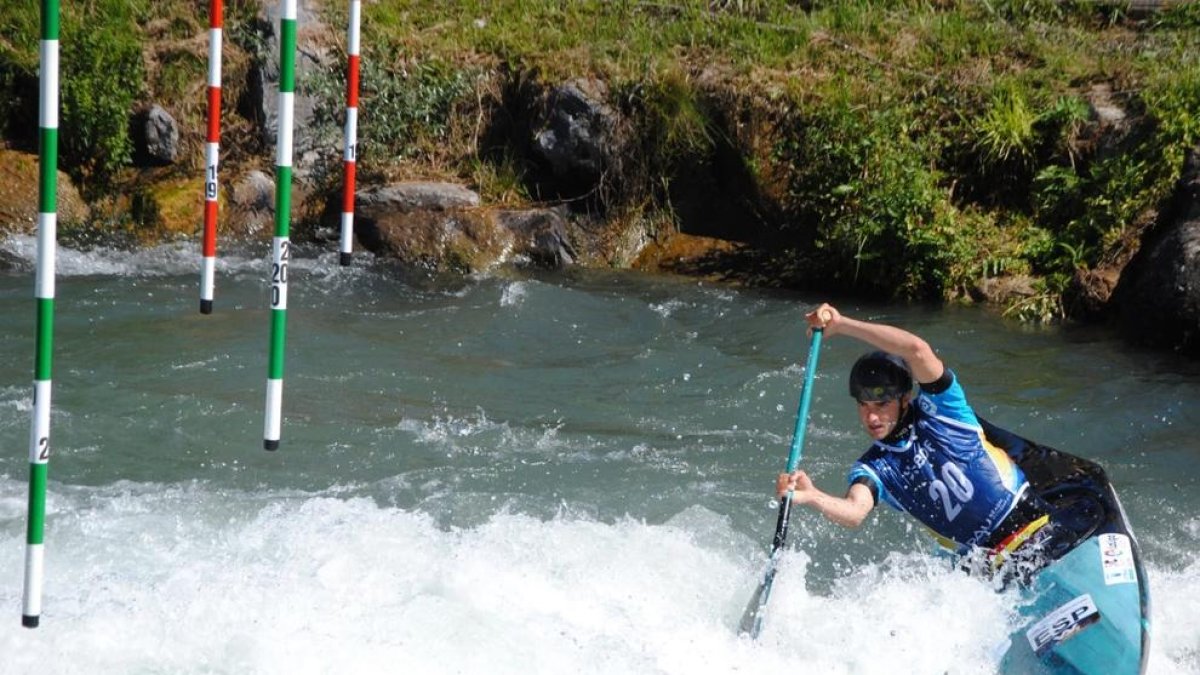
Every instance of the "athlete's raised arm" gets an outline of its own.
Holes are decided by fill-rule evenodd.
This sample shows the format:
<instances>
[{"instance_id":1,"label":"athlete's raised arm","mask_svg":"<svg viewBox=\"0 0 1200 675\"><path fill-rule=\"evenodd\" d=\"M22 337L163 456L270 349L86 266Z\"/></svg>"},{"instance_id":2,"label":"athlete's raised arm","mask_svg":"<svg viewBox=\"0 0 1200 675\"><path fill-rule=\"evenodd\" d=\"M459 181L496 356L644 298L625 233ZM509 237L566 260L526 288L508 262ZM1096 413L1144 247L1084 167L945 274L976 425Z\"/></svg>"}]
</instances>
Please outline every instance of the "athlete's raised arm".
<instances>
[{"instance_id":1,"label":"athlete's raised arm","mask_svg":"<svg viewBox=\"0 0 1200 675\"><path fill-rule=\"evenodd\" d=\"M915 379L923 384L937 381L944 374L945 366L925 340L909 331L889 325L854 319L843 315L834 307L826 303L805 316L810 328L822 328L826 336L845 335L859 339L879 349L902 357L908 364Z\"/></svg>"}]
</instances>

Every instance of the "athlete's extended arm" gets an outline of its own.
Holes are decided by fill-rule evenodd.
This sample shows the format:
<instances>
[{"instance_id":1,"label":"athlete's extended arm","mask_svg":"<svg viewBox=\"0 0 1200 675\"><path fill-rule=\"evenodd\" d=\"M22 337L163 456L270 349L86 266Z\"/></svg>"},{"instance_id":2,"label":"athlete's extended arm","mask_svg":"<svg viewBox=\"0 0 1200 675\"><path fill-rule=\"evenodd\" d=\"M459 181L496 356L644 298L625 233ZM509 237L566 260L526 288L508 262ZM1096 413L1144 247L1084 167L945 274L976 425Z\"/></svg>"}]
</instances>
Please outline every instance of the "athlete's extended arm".
<instances>
[{"instance_id":1,"label":"athlete's extended arm","mask_svg":"<svg viewBox=\"0 0 1200 675\"><path fill-rule=\"evenodd\" d=\"M921 383L936 382L944 373L944 365L927 342L911 332L889 325L853 319L840 314L837 309L828 304L823 304L806 316L810 328L823 328L826 336L845 335L864 341L882 350L902 357L909 365L916 380Z\"/></svg>"},{"instance_id":2,"label":"athlete's extended arm","mask_svg":"<svg viewBox=\"0 0 1200 675\"><path fill-rule=\"evenodd\" d=\"M855 528L859 526L875 506L870 489L862 484L852 484L844 497L836 497L816 488L805 471L797 471L792 474L781 473L777 480L777 495L782 498L790 488L793 492L792 501L796 504L806 504L822 513L828 520L845 527Z\"/></svg>"}]
</instances>

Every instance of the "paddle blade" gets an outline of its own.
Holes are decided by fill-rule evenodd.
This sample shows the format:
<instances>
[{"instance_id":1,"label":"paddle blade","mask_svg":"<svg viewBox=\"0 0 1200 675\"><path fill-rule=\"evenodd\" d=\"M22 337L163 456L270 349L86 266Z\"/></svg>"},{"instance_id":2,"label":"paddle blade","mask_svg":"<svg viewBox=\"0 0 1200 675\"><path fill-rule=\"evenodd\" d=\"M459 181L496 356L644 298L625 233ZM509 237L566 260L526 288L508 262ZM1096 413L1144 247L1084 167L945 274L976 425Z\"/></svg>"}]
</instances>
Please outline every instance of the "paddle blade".
<instances>
[{"instance_id":1,"label":"paddle blade","mask_svg":"<svg viewBox=\"0 0 1200 675\"><path fill-rule=\"evenodd\" d=\"M769 599L781 552L785 544L789 525L793 492L789 491L780 501L779 511L771 553L762 581L748 603L739 627L739 634L748 635L753 639L757 639Z\"/></svg>"},{"instance_id":2,"label":"paddle blade","mask_svg":"<svg viewBox=\"0 0 1200 675\"><path fill-rule=\"evenodd\" d=\"M761 631L763 621L771 592L776 571L777 556L773 554L770 559L762 581L752 596L745 610L739 625L739 635L746 635L753 639L757 639Z\"/></svg>"}]
</instances>

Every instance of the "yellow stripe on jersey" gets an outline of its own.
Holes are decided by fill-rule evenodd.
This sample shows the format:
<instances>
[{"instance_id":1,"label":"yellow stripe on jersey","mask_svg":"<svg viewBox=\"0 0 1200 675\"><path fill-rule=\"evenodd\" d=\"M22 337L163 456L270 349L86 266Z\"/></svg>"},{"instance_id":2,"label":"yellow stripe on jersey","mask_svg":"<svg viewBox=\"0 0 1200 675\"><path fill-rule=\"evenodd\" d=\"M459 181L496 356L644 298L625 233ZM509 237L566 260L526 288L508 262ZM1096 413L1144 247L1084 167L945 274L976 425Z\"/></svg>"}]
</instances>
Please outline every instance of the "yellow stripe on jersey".
<instances>
[{"instance_id":1,"label":"yellow stripe on jersey","mask_svg":"<svg viewBox=\"0 0 1200 675\"><path fill-rule=\"evenodd\" d=\"M988 441L981 431L980 439L984 448L994 464L1006 487L1011 491L1015 492L1019 486L1017 466L1004 450Z\"/></svg>"}]
</instances>

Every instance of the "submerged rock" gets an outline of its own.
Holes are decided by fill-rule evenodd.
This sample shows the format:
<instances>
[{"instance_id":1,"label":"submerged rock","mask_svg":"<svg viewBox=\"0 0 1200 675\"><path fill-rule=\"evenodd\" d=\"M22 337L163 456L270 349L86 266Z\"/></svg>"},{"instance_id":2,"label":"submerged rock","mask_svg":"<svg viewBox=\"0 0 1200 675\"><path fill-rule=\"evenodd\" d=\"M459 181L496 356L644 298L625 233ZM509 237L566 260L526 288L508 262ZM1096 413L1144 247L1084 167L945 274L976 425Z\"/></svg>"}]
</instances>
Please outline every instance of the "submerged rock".
<instances>
[{"instance_id":1,"label":"submerged rock","mask_svg":"<svg viewBox=\"0 0 1200 675\"><path fill-rule=\"evenodd\" d=\"M541 267L552 268L561 268L575 263L579 256L570 241L567 220L555 210L547 209L507 209L493 212L493 216L499 225L513 234L514 240L514 253L527 257L531 263Z\"/></svg>"},{"instance_id":2,"label":"submerged rock","mask_svg":"<svg viewBox=\"0 0 1200 675\"><path fill-rule=\"evenodd\" d=\"M547 209L514 210L481 208L478 194L460 185L450 183L410 182L368 188L357 193L355 201L355 234L362 247L378 256L397 259L407 264L428 269L470 273L482 271L506 262L528 263L544 267L556 268L575 263L577 256L569 240L567 222L558 212ZM326 209L326 223L330 222L335 215L331 204Z\"/></svg>"}]
</instances>

